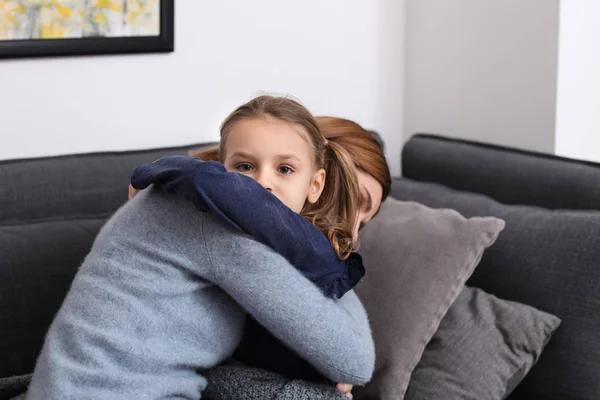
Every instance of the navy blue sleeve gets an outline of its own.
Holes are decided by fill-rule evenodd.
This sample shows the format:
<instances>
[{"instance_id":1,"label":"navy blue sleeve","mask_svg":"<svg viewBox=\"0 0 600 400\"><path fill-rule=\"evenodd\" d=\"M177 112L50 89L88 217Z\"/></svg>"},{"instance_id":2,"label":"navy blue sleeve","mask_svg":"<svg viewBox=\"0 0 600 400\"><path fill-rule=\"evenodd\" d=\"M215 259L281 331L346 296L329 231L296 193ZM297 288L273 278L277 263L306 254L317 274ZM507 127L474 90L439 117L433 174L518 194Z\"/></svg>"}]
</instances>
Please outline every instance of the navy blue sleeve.
<instances>
[{"instance_id":1,"label":"navy blue sleeve","mask_svg":"<svg viewBox=\"0 0 600 400\"><path fill-rule=\"evenodd\" d=\"M347 261L339 260L326 236L307 220L290 209L254 180L237 172L227 172L222 163L211 161L205 162L197 158L182 156L170 156L136 168L131 178L132 187L142 189L154 184L166 191L175 193L192 201L198 210L212 213L235 229L247 233L283 256L310 280L323 290L326 295L339 298L354 287L364 275L364 268L360 256L354 252Z\"/></svg>"}]
</instances>

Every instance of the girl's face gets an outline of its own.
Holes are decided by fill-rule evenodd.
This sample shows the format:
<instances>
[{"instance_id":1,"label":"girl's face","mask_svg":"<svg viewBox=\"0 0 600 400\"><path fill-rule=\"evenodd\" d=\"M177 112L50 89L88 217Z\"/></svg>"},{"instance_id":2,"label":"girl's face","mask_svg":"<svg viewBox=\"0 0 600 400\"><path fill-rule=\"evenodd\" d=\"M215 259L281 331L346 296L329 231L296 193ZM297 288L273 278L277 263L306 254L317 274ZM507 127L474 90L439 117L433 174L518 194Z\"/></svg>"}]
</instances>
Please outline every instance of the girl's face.
<instances>
[{"instance_id":1,"label":"girl's face","mask_svg":"<svg viewBox=\"0 0 600 400\"><path fill-rule=\"evenodd\" d=\"M375 216L381 205L381 201L383 193L383 189L380 183L372 176L358 169L357 175L360 191L360 208L357 222L355 224L353 232L353 241L357 242L359 230Z\"/></svg>"},{"instance_id":2,"label":"girl's face","mask_svg":"<svg viewBox=\"0 0 600 400\"><path fill-rule=\"evenodd\" d=\"M273 194L283 203L295 212L300 213L306 202L315 203L319 198L323 190L325 182L325 173L323 169L317 170L314 163L315 156L305 137L289 123L269 116L239 121L232 126L226 138L225 151L223 162L228 171L237 172L252 178Z\"/></svg>"}]
</instances>

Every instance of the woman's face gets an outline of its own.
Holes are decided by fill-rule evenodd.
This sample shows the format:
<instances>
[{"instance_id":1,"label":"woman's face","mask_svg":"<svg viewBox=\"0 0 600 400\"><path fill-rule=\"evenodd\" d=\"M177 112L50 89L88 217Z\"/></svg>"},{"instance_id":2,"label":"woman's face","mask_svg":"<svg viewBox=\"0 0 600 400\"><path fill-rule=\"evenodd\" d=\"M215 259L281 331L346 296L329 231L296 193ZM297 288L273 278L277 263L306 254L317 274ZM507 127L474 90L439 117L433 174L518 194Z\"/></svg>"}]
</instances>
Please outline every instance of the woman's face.
<instances>
[{"instance_id":1,"label":"woman's face","mask_svg":"<svg viewBox=\"0 0 600 400\"><path fill-rule=\"evenodd\" d=\"M375 216L380 207L383 193L383 188L374 177L364 172L359 170L357 174L360 192L360 208L358 218L353 231L353 240L357 242L359 230Z\"/></svg>"}]
</instances>

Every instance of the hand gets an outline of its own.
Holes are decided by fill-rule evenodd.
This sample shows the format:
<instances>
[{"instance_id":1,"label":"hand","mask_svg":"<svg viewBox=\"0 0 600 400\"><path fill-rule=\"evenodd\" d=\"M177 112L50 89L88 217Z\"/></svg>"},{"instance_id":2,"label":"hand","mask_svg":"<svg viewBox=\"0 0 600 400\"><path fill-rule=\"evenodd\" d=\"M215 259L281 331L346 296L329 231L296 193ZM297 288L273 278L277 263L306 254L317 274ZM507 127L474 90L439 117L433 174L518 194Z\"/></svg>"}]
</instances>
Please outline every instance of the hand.
<instances>
[{"instance_id":1,"label":"hand","mask_svg":"<svg viewBox=\"0 0 600 400\"><path fill-rule=\"evenodd\" d=\"M353 386L353 385L340 383L336 385L336 389L345 395L350 399L353 399L352 393L351 393Z\"/></svg>"},{"instance_id":2,"label":"hand","mask_svg":"<svg viewBox=\"0 0 600 400\"><path fill-rule=\"evenodd\" d=\"M139 191L140 190L136 189L130 184L128 190L128 199L131 200Z\"/></svg>"}]
</instances>

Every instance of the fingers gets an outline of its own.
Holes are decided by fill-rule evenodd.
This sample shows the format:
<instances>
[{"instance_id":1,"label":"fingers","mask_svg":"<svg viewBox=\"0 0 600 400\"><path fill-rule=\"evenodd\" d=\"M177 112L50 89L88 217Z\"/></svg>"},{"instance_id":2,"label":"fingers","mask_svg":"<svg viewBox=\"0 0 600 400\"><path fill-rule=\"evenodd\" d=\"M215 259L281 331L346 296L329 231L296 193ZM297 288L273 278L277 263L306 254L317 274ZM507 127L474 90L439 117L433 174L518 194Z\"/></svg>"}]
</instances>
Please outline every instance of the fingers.
<instances>
[{"instance_id":1,"label":"fingers","mask_svg":"<svg viewBox=\"0 0 600 400\"><path fill-rule=\"evenodd\" d=\"M135 189L130 183L128 190L128 199L130 200L140 191L136 189Z\"/></svg>"},{"instance_id":2,"label":"fingers","mask_svg":"<svg viewBox=\"0 0 600 400\"><path fill-rule=\"evenodd\" d=\"M347 384L343 384L341 383L336 385L336 389L345 395L350 399L353 399L352 393L351 393L353 386L354 385Z\"/></svg>"}]
</instances>

